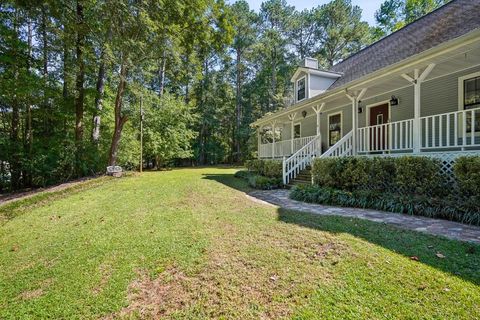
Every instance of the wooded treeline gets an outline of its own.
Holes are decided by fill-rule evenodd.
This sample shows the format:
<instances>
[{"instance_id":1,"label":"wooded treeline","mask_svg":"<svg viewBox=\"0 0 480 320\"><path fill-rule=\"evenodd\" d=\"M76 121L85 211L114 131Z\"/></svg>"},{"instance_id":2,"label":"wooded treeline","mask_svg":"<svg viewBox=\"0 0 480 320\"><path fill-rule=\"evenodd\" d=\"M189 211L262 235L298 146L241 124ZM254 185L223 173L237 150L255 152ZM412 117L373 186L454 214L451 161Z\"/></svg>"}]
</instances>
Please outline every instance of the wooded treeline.
<instances>
[{"instance_id":1,"label":"wooded treeline","mask_svg":"<svg viewBox=\"0 0 480 320\"><path fill-rule=\"evenodd\" d=\"M140 147L139 138L140 104L144 110L144 166L157 168L167 164L210 164L239 162L252 156L256 143L250 123L264 114L284 107L291 93L289 80L296 66L304 57L316 57L325 69L356 51L437 7L445 1L431 0L386 0L377 13L378 26L371 26L361 20L361 8L352 5L350 0L334 0L328 4L300 12L282 0L268 0L262 4L260 12L256 13L242 0L229 5L220 0L11 0L0 3L0 192L47 185L75 178L104 172L107 165L117 164L127 168L138 168Z\"/></svg>"}]
</instances>

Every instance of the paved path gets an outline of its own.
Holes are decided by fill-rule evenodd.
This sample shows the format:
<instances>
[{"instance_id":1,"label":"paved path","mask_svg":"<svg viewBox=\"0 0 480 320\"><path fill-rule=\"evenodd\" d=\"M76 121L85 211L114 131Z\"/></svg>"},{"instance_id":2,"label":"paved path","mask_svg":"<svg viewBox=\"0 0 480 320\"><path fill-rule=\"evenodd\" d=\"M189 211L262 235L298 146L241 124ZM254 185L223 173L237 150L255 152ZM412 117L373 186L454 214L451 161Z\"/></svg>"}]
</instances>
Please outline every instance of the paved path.
<instances>
[{"instance_id":1,"label":"paved path","mask_svg":"<svg viewBox=\"0 0 480 320\"><path fill-rule=\"evenodd\" d=\"M435 219L424 217L393 213L364 209L336 207L305 203L293 200L289 198L289 190L257 190L249 193L249 196L283 208L323 215L335 215L347 217L352 217L390 224L403 228L422 232L430 234L444 236L448 238L480 244L480 227L472 226L450 221Z\"/></svg>"}]
</instances>

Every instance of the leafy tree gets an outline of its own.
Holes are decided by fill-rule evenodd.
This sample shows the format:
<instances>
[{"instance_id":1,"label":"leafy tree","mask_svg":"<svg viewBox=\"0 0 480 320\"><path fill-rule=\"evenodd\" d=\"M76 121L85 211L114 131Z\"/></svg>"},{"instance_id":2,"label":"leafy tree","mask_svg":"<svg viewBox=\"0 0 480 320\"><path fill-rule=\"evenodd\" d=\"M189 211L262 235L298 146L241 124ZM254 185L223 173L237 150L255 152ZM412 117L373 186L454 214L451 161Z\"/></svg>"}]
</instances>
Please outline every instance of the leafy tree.
<instances>
[{"instance_id":1,"label":"leafy tree","mask_svg":"<svg viewBox=\"0 0 480 320\"><path fill-rule=\"evenodd\" d=\"M361 20L361 15L362 11L360 7L352 5L350 0L334 0L329 3L321 6L316 13L316 19L318 26L316 30L316 37L320 49L317 53L320 61L324 68L328 69L335 63L345 58L353 52L355 52L370 42L370 32L368 23Z\"/></svg>"},{"instance_id":2,"label":"leafy tree","mask_svg":"<svg viewBox=\"0 0 480 320\"><path fill-rule=\"evenodd\" d=\"M386 35L397 30L410 23L418 19L428 13L450 1L448 0L385 0L381 5L379 10L375 12L375 17L376 21L379 26L382 35Z\"/></svg>"}]
</instances>

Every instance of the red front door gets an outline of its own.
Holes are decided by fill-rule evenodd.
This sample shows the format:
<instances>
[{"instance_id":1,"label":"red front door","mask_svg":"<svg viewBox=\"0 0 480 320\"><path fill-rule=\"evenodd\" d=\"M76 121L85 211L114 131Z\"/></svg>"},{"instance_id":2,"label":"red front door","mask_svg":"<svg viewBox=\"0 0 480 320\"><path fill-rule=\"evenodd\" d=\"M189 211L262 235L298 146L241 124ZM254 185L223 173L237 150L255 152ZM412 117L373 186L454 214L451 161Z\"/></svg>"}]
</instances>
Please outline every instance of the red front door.
<instances>
[{"instance_id":1,"label":"red front door","mask_svg":"<svg viewBox=\"0 0 480 320\"><path fill-rule=\"evenodd\" d=\"M370 151L385 151L388 144L387 140L388 138L387 125L382 125L387 123L389 118L389 104L383 104L370 108L369 125L372 126L369 133L370 135Z\"/></svg>"}]
</instances>

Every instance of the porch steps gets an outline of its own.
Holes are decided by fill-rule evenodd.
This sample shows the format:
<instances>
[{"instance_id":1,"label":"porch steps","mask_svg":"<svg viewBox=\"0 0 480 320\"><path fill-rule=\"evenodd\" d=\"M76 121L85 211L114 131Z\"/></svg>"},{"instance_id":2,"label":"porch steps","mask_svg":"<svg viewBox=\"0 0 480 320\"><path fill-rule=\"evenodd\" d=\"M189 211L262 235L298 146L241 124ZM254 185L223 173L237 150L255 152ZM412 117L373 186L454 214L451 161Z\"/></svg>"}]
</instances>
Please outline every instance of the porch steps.
<instances>
[{"instance_id":1,"label":"porch steps","mask_svg":"<svg viewBox=\"0 0 480 320\"><path fill-rule=\"evenodd\" d=\"M307 166L304 170L300 171L300 172L293 180L292 179L288 185L289 189L290 188L296 185L310 185L312 182L311 167L309 166Z\"/></svg>"}]
</instances>

